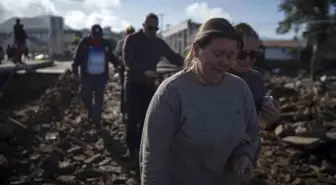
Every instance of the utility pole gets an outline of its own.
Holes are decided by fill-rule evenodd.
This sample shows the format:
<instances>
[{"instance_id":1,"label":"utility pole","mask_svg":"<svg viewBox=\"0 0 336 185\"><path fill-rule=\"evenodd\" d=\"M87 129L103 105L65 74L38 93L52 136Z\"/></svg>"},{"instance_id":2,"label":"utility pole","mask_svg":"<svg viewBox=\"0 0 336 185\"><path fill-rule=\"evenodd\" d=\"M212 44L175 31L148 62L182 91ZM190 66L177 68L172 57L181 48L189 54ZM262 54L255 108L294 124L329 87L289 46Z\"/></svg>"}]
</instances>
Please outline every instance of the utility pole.
<instances>
[{"instance_id":1,"label":"utility pole","mask_svg":"<svg viewBox=\"0 0 336 185\"><path fill-rule=\"evenodd\" d=\"M160 23L160 29L161 37L163 32L164 18L164 14L162 13L159 14L160 20L159 19Z\"/></svg>"}]
</instances>

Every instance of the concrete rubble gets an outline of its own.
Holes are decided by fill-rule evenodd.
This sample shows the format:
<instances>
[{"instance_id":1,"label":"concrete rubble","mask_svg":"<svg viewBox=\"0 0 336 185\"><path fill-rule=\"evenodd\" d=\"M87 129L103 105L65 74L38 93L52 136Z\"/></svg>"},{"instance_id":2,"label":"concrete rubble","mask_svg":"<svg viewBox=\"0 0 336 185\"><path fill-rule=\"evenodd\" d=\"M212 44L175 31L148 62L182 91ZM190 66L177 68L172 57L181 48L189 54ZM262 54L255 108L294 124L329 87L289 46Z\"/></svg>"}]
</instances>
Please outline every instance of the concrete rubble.
<instances>
[{"instance_id":1,"label":"concrete rubble","mask_svg":"<svg viewBox=\"0 0 336 185\"><path fill-rule=\"evenodd\" d=\"M46 93L38 100L32 103L10 113L9 119L0 126L1 144L1 151L7 159L9 164L7 169L12 172L11 185L44 184L81 184L85 185L132 184L137 184L136 164L131 161L126 162L122 160L124 133L124 126L121 122L119 111L119 98L120 88L117 78L112 78L106 89L106 103L104 106L105 111L103 115L104 121L102 131L91 125L87 124L84 107L78 96L78 86L75 82L71 80L71 73L67 72L60 77L53 87L48 89Z\"/></svg>"},{"instance_id":2,"label":"concrete rubble","mask_svg":"<svg viewBox=\"0 0 336 185\"><path fill-rule=\"evenodd\" d=\"M119 113L119 101L120 87L117 75L111 78L106 90L105 103L103 117L103 129L100 130L91 125L87 124L83 105L78 97L77 84L71 80L70 72L66 72L41 98L27 105L1 115L0 134L0 163L0 172L5 171L10 178L11 185L26 184L75 184L82 185L138 184L138 175L136 163L130 161L126 162L122 160L125 126ZM273 125L264 125L261 133L263 146L262 152L257 167L253 184L282 185L299 185L336 184L336 128L336 99L335 92L328 90L321 84L310 84L296 78L282 77L271 77L266 79L267 86L273 96L279 100L282 110L281 121Z\"/></svg>"},{"instance_id":3,"label":"concrete rubble","mask_svg":"<svg viewBox=\"0 0 336 185\"><path fill-rule=\"evenodd\" d=\"M280 121L272 125L263 124L262 136L263 150L258 166L255 181L264 184L288 184L299 185L336 184L336 112L336 92L329 89L323 84L319 82L312 83L305 79L289 77L273 77L266 78L266 86L270 90L272 95L280 102L281 110L281 116Z\"/></svg>"}]
</instances>

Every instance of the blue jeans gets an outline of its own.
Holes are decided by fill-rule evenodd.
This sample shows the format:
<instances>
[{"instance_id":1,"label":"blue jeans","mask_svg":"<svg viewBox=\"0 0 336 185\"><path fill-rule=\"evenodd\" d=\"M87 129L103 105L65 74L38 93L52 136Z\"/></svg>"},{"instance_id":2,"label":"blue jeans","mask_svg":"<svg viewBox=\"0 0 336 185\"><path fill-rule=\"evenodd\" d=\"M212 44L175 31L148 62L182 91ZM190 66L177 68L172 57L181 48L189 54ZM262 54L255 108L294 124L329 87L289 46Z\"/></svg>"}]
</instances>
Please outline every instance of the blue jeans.
<instances>
[{"instance_id":1,"label":"blue jeans","mask_svg":"<svg viewBox=\"0 0 336 185\"><path fill-rule=\"evenodd\" d=\"M107 81L107 77L102 75L96 76L88 76L90 75L83 77L81 80L81 86L80 93L83 101L87 109L88 113L88 119L95 123L100 123L101 119L101 115L104 101L104 94L105 88Z\"/></svg>"}]
</instances>

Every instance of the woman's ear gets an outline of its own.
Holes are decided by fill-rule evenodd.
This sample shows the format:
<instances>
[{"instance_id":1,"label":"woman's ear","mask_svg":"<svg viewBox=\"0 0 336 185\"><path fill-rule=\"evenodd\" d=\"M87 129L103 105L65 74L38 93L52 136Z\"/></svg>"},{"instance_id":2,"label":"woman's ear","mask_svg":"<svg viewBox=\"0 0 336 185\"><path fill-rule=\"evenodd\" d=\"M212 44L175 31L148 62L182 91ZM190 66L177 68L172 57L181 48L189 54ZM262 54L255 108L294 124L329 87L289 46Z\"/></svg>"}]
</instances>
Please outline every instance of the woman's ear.
<instances>
[{"instance_id":1,"label":"woman's ear","mask_svg":"<svg viewBox=\"0 0 336 185\"><path fill-rule=\"evenodd\" d=\"M194 57L197 58L198 58L199 54L199 50L200 48L198 44L196 43L198 42L194 42L192 45L192 52Z\"/></svg>"}]
</instances>

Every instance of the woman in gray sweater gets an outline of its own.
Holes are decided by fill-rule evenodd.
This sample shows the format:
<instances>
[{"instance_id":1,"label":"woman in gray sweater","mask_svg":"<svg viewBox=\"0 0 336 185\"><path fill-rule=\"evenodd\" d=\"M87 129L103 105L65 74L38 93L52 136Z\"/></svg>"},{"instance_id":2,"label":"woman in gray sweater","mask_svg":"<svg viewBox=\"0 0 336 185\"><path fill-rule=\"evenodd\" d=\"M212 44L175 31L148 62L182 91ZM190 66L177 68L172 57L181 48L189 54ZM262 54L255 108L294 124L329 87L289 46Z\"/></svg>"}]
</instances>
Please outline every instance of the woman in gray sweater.
<instances>
[{"instance_id":1,"label":"woman in gray sweater","mask_svg":"<svg viewBox=\"0 0 336 185\"><path fill-rule=\"evenodd\" d=\"M141 185L237 185L248 182L252 172L252 161L258 147L259 135L259 125L252 94L247 85L242 79L226 72L230 68L240 46L240 37L233 26L227 20L220 18L211 18L203 24L196 36L186 60L189 67L165 80L160 86L153 97L148 109L143 129L140 154Z\"/></svg>"}]
</instances>

